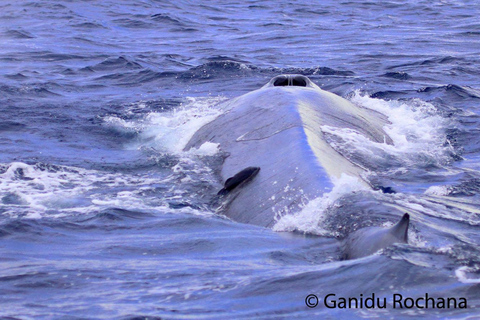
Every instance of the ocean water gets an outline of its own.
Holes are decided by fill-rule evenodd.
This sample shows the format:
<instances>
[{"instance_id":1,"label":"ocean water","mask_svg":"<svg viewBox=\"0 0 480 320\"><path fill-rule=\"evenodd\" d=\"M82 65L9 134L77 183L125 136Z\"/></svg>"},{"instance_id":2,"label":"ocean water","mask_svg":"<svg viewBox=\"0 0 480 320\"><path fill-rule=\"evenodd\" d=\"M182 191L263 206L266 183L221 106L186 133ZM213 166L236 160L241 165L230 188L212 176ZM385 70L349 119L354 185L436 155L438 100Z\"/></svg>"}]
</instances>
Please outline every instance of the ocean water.
<instances>
[{"instance_id":1,"label":"ocean water","mask_svg":"<svg viewBox=\"0 0 480 320\"><path fill-rule=\"evenodd\" d=\"M473 319L480 314L480 41L479 4L475 1L260 1L86 1L2 1L0 8L0 317L11 319L321 319L384 318ZM395 145L373 143L352 131L322 127L334 149L368 170L368 180L396 189L395 195L366 189L347 178L337 182L335 188L323 197L311 200L300 213L280 219L272 230L238 223L217 215L208 203L222 186L214 172L221 158L215 145L184 153L183 148L195 131L224 111L221 102L262 87L271 77L284 73L306 74L318 86L387 116L390 122L385 129ZM340 238L361 227L393 224L405 211L411 215L410 242L361 259L341 261ZM387 301L387 308L328 308L323 302L328 293L340 297L378 297ZM408 298L466 298L466 308L424 306L401 307L394 302L395 294ZM320 301L314 309L306 306L306 297L314 293Z\"/></svg>"}]
</instances>

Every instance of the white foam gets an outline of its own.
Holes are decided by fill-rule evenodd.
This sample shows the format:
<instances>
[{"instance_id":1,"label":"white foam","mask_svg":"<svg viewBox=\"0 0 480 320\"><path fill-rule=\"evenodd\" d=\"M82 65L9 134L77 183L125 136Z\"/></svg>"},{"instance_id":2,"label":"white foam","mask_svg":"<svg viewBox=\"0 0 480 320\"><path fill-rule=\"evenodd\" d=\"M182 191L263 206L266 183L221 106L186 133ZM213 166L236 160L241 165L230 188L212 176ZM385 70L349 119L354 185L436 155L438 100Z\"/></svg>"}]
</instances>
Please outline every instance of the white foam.
<instances>
[{"instance_id":1,"label":"white foam","mask_svg":"<svg viewBox=\"0 0 480 320\"><path fill-rule=\"evenodd\" d=\"M219 143L205 142L197 149L193 148L187 152L193 155L204 156L212 156L218 153L219 151Z\"/></svg>"},{"instance_id":2,"label":"white foam","mask_svg":"<svg viewBox=\"0 0 480 320\"><path fill-rule=\"evenodd\" d=\"M469 278L467 274L469 273L478 272L478 270L465 266L463 266L455 270L455 275L460 282L470 284L479 284L480 282L480 278Z\"/></svg>"},{"instance_id":3,"label":"white foam","mask_svg":"<svg viewBox=\"0 0 480 320\"><path fill-rule=\"evenodd\" d=\"M141 127L135 122L131 121L127 121L123 119L119 118L115 116L105 116L103 120L106 126L107 126L117 131L122 132L134 132L138 133Z\"/></svg>"},{"instance_id":4,"label":"white foam","mask_svg":"<svg viewBox=\"0 0 480 320\"><path fill-rule=\"evenodd\" d=\"M383 128L393 141L393 145L374 142L352 129L323 126L321 130L342 139L330 142L331 146L348 157L348 154L357 153L359 159L371 159L370 163L380 163L386 159L394 159L404 166L426 163L438 163L442 164L451 161L451 156L453 149L448 142L445 131L450 124L448 120L439 115L434 105L418 99L403 101L387 101L370 97L361 93L357 90L351 99L352 103L368 109L375 110L386 116L390 123Z\"/></svg>"},{"instance_id":5,"label":"white foam","mask_svg":"<svg viewBox=\"0 0 480 320\"><path fill-rule=\"evenodd\" d=\"M5 210L5 214L15 217L40 218L46 215L50 217L58 217L76 213L88 213L106 206L114 205L119 208L140 210L145 209L151 210L152 206L147 204L141 193L144 187L148 187L168 180L161 181L143 176L115 173L108 173L80 168L63 166L47 167L40 165L29 165L24 163L16 162L9 165L4 165L7 169L0 177L0 194L4 195L0 202L0 207ZM105 190L114 190L119 188L118 192L105 192ZM9 195L14 201L8 200Z\"/></svg>"},{"instance_id":6,"label":"white foam","mask_svg":"<svg viewBox=\"0 0 480 320\"><path fill-rule=\"evenodd\" d=\"M104 118L105 125L109 126L117 130L127 132L134 132L139 134L140 140L128 146L134 149L145 147L149 147L170 154L181 154L185 146L197 130L207 123L211 121L221 114L222 110L214 106L226 99L222 97L208 98L187 98L186 102L179 107L169 112L151 112L141 119L136 119L127 121L114 116L108 116ZM197 155L211 155L212 152L218 152L212 145L206 145L201 147Z\"/></svg>"},{"instance_id":7,"label":"white foam","mask_svg":"<svg viewBox=\"0 0 480 320\"><path fill-rule=\"evenodd\" d=\"M322 228L322 223L326 217L325 214L326 210L334 205L336 200L347 194L362 190L368 190L364 182L360 181L357 177L342 174L341 178L333 180L334 186L332 190L322 196L312 200L307 203L300 212L293 214L287 214L280 218L273 228L274 231L297 231L320 235L331 236L330 232Z\"/></svg>"},{"instance_id":8,"label":"white foam","mask_svg":"<svg viewBox=\"0 0 480 320\"><path fill-rule=\"evenodd\" d=\"M438 186L432 186L427 189L424 193L428 195L439 196L445 196L450 194L452 190L452 187L450 186L440 185Z\"/></svg>"}]
</instances>

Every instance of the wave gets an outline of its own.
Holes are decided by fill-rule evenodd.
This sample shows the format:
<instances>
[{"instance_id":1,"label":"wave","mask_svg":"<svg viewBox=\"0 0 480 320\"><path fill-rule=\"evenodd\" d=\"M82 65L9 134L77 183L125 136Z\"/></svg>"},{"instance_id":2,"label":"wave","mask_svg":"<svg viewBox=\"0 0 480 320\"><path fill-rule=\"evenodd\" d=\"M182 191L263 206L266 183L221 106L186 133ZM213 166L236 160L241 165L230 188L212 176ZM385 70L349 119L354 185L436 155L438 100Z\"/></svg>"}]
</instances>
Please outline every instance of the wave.
<instances>
[{"instance_id":1,"label":"wave","mask_svg":"<svg viewBox=\"0 0 480 320\"><path fill-rule=\"evenodd\" d=\"M373 98L356 91L350 99L353 103L365 108L377 111L387 116L390 123L384 127L385 132L393 139L393 145L375 143L351 130L332 128L324 126L323 131L327 134L327 138L332 146L342 154L354 162L374 171L378 171L394 169L398 170L418 168L426 168L441 167L455 160L455 151L448 141L446 130L453 124L451 119L443 118L435 106L419 99L415 99L403 101L395 100L389 101Z\"/></svg>"},{"instance_id":2,"label":"wave","mask_svg":"<svg viewBox=\"0 0 480 320\"><path fill-rule=\"evenodd\" d=\"M388 72L383 75L384 77L396 79L401 80L408 80L412 78L408 73L404 72Z\"/></svg>"},{"instance_id":3,"label":"wave","mask_svg":"<svg viewBox=\"0 0 480 320\"><path fill-rule=\"evenodd\" d=\"M220 114L221 110L216 109L215 106L226 98L220 97L215 98L189 98L182 104L171 110L148 111L139 118L125 119L115 115L107 115L103 119L106 126L124 133L135 133L138 137L138 141L132 143L128 148L138 149L139 148L153 148L161 152L173 154L182 154L185 146L192 136L200 127L209 122ZM206 150L200 150L197 152L210 152ZM136 108L134 104L128 108Z\"/></svg>"},{"instance_id":4,"label":"wave","mask_svg":"<svg viewBox=\"0 0 480 320\"><path fill-rule=\"evenodd\" d=\"M21 87L6 85L0 85L0 92L5 95L12 96L22 96L29 97L32 99L42 97L40 98L53 97L58 97L62 95L52 91L46 88L36 84L20 86ZM52 84L45 84L48 85L54 85Z\"/></svg>"},{"instance_id":5,"label":"wave","mask_svg":"<svg viewBox=\"0 0 480 320\"><path fill-rule=\"evenodd\" d=\"M81 168L40 163L30 165L22 162L14 162L9 164L0 164L0 193L4 195L0 200L0 207L3 211L2 216L8 216L12 218L23 218L36 219L44 217L57 218L78 214L88 214L106 207L116 207L124 209L147 210L154 210L154 206L146 204L142 196L142 187L150 188L163 180L150 177L124 173L106 173L101 171L89 170Z\"/></svg>"},{"instance_id":6,"label":"wave","mask_svg":"<svg viewBox=\"0 0 480 320\"><path fill-rule=\"evenodd\" d=\"M126 69L126 70L143 69L143 66L136 62L130 60L123 56L115 58L108 58L101 62L97 64L92 66L88 66L79 70L83 71L106 71Z\"/></svg>"},{"instance_id":7,"label":"wave","mask_svg":"<svg viewBox=\"0 0 480 320\"><path fill-rule=\"evenodd\" d=\"M435 86L430 86L424 87L418 90L418 92L434 93L441 92L451 93L454 94L459 97L465 98L469 98L480 99L480 90L476 89L466 86L462 86L451 84L442 86L433 87Z\"/></svg>"},{"instance_id":8,"label":"wave","mask_svg":"<svg viewBox=\"0 0 480 320\"><path fill-rule=\"evenodd\" d=\"M257 68L253 66L239 61L219 59L219 60L210 61L206 63L192 68L186 71L179 74L179 79L189 79L187 80L196 79L194 80L203 79L212 79L222 77L233 76L237 77L241 76L245 76Z\"/></svg>"},{"instance_id":9,"label":"wave","mask_svg":"<svg viewBox=\"0 0 480 320\"><path fill-rule=\"evenodd\" d=\"M179 78L184 79L212 79L231 76L239 77L243 77L255 74L256 75L265 75L272 76L280 74L300 74L308 76L324 75L347 76L352 76L356 73L348 70L339 70L327 67L321 67L297 68L293 67L281 68L276 67L268 68L261 68L251 64L247 61L219 56L215 57L209 58L209 62L199 65L179 74Z\"/></svg>"},{"instance_id":10,"label":"wave","mask_svg":"<svg viewBox=\"0 0 480 320\"><path fill-rule=\"evenodd\" d=\"M13 39L31 39L35 38L35 36L28 32L24 30L9 30L5 32L4 31L5 36L6 36Z\"/></svg>"},{"instance_id":11,"label":"wave","mask_svg":"<svg viewBox=\"0 0 480 320\"><path fill-rule=\"evenodd\" d=\"M422 60L420 60L403 64L396 65L388 67L386 68L389 69L394 69L403 67L416 66L425 66L430 65L445 64L449 64L464 63L465 59L460 57L448 56L444 56L442 57L438 57Z\"/></svg>"}]
</instances>

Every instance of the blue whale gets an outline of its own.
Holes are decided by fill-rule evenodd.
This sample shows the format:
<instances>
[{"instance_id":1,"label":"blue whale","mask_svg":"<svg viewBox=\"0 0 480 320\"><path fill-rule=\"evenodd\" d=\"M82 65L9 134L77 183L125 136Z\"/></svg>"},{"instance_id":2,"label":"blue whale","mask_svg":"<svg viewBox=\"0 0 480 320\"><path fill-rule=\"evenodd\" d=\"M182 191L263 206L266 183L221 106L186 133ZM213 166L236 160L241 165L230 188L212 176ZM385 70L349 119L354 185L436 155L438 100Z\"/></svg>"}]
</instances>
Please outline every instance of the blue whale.
<instances>
[{"instance_id":1,"label":"blue whale","mask_svg":"<svg viewBox=\"0 0 480 320\"><path fill-rule=\"evenodd\" d=\"M264 86L259 89L228 101L222 107L227 111L198 130L187 144L185 150L199 147L206 142L217 143L226 156L219 174L226 187L218 194L226 194L227 199L221 207L221 213L236 221L266 227L272 227L278 219L285 215L298 212L311 200L332 190L335 180L344 175L356 177L363 183L368 184L362 177L363 169L348 160L336 151L327 143L322 127L337 128L348 128L376 142L392 144L392 140L382 129L388 122L385 116L375 111L358 106L339 96L321 89L305 76L299 75L280 75L272 79Z\"/></svg>"}]
</instances>

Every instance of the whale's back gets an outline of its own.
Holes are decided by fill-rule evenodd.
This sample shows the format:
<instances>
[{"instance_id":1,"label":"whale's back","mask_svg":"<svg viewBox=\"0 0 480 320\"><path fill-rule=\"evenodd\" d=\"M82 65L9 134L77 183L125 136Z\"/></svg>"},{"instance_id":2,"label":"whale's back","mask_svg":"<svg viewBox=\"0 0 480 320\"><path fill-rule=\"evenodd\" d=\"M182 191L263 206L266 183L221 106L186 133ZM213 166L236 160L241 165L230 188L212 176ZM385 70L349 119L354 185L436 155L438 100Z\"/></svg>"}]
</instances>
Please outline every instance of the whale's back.
<instances>
[{"instance_id":1,"label":"whale's back","mask_svg":"<svg viewBox=\"0 0 480 320\"><path fill-rule=\"evenodd\" d=\"M343 174L360 177L362 170L335 151L326 141L321 127L325 125L342 128L347 127L353 129L375 141L382 142L389 139L382 130L383 120L375 118L375 114L359 108L342 98L315 87L272 87L259 89L228 102L230 110L203 127L194 135L185 148L198 147L208 141L220 144L220 149L228 155L224 162L221 172L222 180L224 181L246 167L260 167L261 171L248 185L233 194L224 210L224 214L236 221L269 227L273 226L276 219L285 214L297 212L310 200L330 191L333 186L332 179L338 178Z\"/></svg>"}]
</instances>

